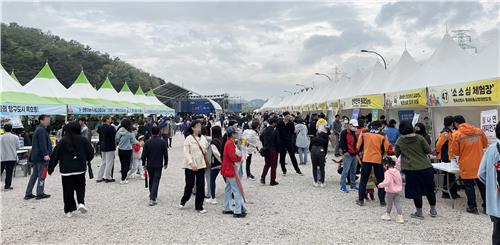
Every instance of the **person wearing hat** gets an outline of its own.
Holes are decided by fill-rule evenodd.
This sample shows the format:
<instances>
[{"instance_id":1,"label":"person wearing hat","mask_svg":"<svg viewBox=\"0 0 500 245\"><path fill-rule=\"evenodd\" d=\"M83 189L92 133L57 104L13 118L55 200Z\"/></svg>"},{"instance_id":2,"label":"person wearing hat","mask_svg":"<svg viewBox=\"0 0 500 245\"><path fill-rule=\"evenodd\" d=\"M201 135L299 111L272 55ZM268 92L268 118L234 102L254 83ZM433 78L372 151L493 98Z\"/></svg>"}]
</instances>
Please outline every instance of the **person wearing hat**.
<instances>
[{"instance_id":1,"label":"person wearing hat","mask_svg":"<svg viewBox=\"0 0 500 245\"><path fill-rule=\"evenodd\" d=\"M349 122L348 127L341 132L339 144L344 154L343 163L343 170L341 175L340 184L341 191L345 193L350 192L347 190L346 183L347 176L349 173L350 185L351 189L358 189L356 182L356 170L358 162L357 161L357 156L358 152L357 147L357 142L358 140L356 134L358 123L357 119L351 119Z\"/></svg>"},{"instance_id":2,"label":"person wearing hat","mask_svg":"<svg viewBox=\"0 0 500 245\"><path fill-rule=\"evenodd\" d=\"M237 149L235 141L238 137L238 133L236 127L231 126L226 129L226 137L227 139L224 145L223 156L221 167L221 175L225 178L226 182L225 192L224 197L224 207L223 214L232 214L236 218L242 218L246 216L246 210L243 204L243 192L242 188L241 183L237 174L237 169L238 167L236 163L241 161L241 152ZM230 208L234 196L234 200L235 206L233 210Z\"/></svg>"}]
</instances>

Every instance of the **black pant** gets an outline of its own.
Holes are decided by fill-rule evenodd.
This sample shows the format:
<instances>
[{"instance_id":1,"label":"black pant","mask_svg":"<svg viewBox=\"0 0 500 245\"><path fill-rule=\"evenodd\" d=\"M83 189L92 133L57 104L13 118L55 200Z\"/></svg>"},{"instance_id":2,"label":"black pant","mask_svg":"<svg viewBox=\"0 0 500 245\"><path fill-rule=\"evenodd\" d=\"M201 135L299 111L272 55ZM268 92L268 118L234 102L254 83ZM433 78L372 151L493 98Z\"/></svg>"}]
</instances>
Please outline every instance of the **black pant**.
<instances>
[{"instance_id":1,"label":"black pant","mask_svg":"<svg viewBox=\"0 0 500 245\"><path fill-rule=\"evenodd\" d=\"M248 177L252 176L251 171L251 167L250 169L252 160L252 154L249 154L246 160L246 173L247 177Z\"/></svg>"},{"instance_id":2,"label":"black pant","mask_svg":"<svg viewBox=\"0 0 500 245\"><path fill-rule=\"evenodd\" d=\"M147 167L148 174L149 178L149 182L150 200L156 201L157 197L160 180L162 172L162 167Z\"/></svg>"},{"instance_id":3,"label":"black pant","mask_svg":"<svg viewBox=\"0 0 500 245\"><path fill-rule=\"evenodd\" d=\"M76 210L77 208L74 197L74 193L76 192L76 195L78 204L85 204L84 200L85 194L85 173L67 176L62 176L63 199L64 203L64 212L66 213L71 212Z\"/></svg>"},{"instance_id":4,"label":"black pant","mask_svg":"<svg viewBox=\"0 0 500 245\"><path fill-rule=\"evenodd\" d=\"M318 166L320 170L319 175L319 182L324 183L325 175L325 162L326 152L324 152L324 148L320 146L312 146L311 153L312 170L314 181L314 182L318 182Z\"/></svg>"},{"instance_id":5,"label":"black pant","mask_svg":"<svg viewBox=\"0 0 500 245\"><path fill-rule=\"evenodd\" d=\"M379 183L383 182L384 178L384 172L382 164L370 163L363 163L361 167L361 177L359 186L358 197L359 201L363 201L365 197L366 187L368 180L372 170L373 169L376 177L377 187ZM377 191L380 202L385 202L385 190L382 188L378 188L378 191Z\"/></svg>"},{"instance_id":6,"label":"black pant","mask_svg":"<svg viewBox=\"0 0 500 245\"><path fill-rule=\"evenodd\" d=\"M500 245L500 218L494 216L490 216L491 220L493 222L493 226L492 243L494 245Z\"/></svg>"},{"instance_id":7,"label":"black pant","mask_svg":"<svg viewBox=\"0 0 500 245\"><path fill-rule=\"evenodd\" d=\"M297 163L297 161L295 155L295 149L291 141L281 141L280 158L280 163L282 170L283 173L287 173L286 164L285 166L286 153L288 152L294 168L297 173L301 173L301 171Z\"/></svg>"},{"instance_id":8,"label":"black pant","mask_svg":"<svg viewBox=\"0 0 500 245\"><path fill-rule=\"evenodd\" d=\"M2 162L1 163L1 170L0 175L2 174L4 170L6 171L5 184L4 188L6 189L11 187L13 171L16 161L4 161Z\"/></svg>"},{"instance_id":9,"label":"black pant","mask_svg":"<svg viewBox=\"0 0 500 245\"><path fill-rule=\"evenodd\" d=\"M121 179L122 181L126 180L127 174L130 169L131 162L132 158L132 150L125 150L119 149L118 152L119 159L121 164Z\"/></svg>"},{"instance_id":10,"label":"black pant","mask_svg":"<svg viewBox=\"0 0 500 245\"><path fill-rule=\"evenodd\" d=\"M477 206L476 199L476 195L474 185L477 185L480 192L481 197L483 201L482 207L485 208L486 206L485 200L486 196L485 191L486 193L486 188L484 183L483 183L478 179L464 179L463 182L465 186L465 190L467 198L467 204L469 208L476 208Z\"/></svg>"},{"instance_id":11,"label":"black pant","mask_svg":"<svg viewBox=\"0 0 500 245\"><path fill-rule=\"evenodd\" d=\"M205 175L205 168L195 171L189 169L185 169L185 183L184 194L181 200L181 205L185 205L187 201L191 198L193 188L196 182L195 210L203 210L203 205L205 194Z\"/></svg>"},{"instance_id":12,"label":"black pant","mask_svg":"<svg viewBox=\"0 0 500 245\"><path fill-rule=\"evenodd\" d=\"M423 207L423 201L422 196L414 198L413 199L414 202L415 208L419 208L419 209ZM436 198L435 194L430 194L432 195L426 195L428 202L430 206L435 206L436 204Z\"/></svg>"}]
</instances>

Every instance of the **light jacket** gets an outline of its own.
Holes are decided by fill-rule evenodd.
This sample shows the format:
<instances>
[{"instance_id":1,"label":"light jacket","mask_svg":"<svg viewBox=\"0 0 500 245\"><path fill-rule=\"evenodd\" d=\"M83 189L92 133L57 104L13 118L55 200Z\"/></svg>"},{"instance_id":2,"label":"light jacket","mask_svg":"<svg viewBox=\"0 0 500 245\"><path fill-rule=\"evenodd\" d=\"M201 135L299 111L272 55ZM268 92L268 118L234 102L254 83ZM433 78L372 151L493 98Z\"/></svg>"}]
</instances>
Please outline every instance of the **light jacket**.
<instances>
[{"instance_id":1,"label":"light jacket","mask_svg":"<svg viewBox=\"0 0 500 245\"><path fill-rule=\"evenodd\" d=\"M234 142L230 139L228 139L225 144L224 146L222 163L221 168L221 174L222 176L227 178L231 178L236 176L236 173L234 163L237 162L241 161L241 157L236 154L236 146Z\"/></svg>"},{"instance_id":2,"label":"light jacket","mask_svg":"<svg viewBox=\"0 0 500 245\"><path fill-rule=\"evenodd\" d=\"M460 175L462 179L474 179L479 177L477 175L478 171L480 162L483 155L483 149L487 147L488 141L485 135L482 130L471 125L472 124L464 123L459 125L458 129L453 133L452 138L453 138L450 150L450 158L458 157L458 163L460 171Z\"/></svg>"},{"instance_id":3,"label":"light jacket","mask_svg":"<svg viewBox=\"0 0 500 245\"><path fill-rule=\"evenodd\" d=\"M206 168L206 164L204 158L204 153L207 154L208 150L209 144L205 136L198 137L195 139L192 135L188 135L185 140L183 145L184 163L184 168L188 169L192 169L191 163L196 164L198 169L202 169ZM201 147L201 151L196 141L197 139Z\"/></svg>"},{"instance_id":4,"label":"light jacket","mask_svg":"<svg viewBox=\"0 0 500 245\"><path fill-rule=\"evenodd\" d=\"M497 172L494 166L494 164L500 161L500 154L497 148L497 144L500 144L500 141L495 144L490 145L487 149L481 161L478 173L479 178L486 186L486 211L488 215L493 216L500 218L500 193L497 186Z\"/></svg>"},{"instance_id":5,"label":"light jacket","mask_svg":"<svg viewBox=\"0 0 500 245\"><path fill-rule=\"evenodd\" d=\"M132 145L139 142L135 139L135 138L134 134L131 132L122 127L117 132L115 138L115 143L116 141L118 145L118 149L125 150L132 150Z\"/></svg>"},{"instance_id":6,"label":"light jacket","mask_svg":"<svg viewBox=\"0 0 500 245\"><path fill-rule=\"evenodd\" d=\"M360 134L357 145L358 151L363 151L362 162L367 163L372 163L381 164L383 155L388 151L389 147L389 142L386 136L381 132L377 130L372 130L370 131L365 131Z\"/></svg>"},{"instance_id":7,"label":"light jacket","mask_svg":"<svg viewBox=\"0 0 500 245\"><path fill-rule=\"evenodd\" d=\"M386 193L398 193L402 191L402 182L401 173L395 168L391 168L384 172L384 181L378 185L380 188L384 188Z\"/></svg>"},{"instance_id":8,"label":"light jacket","mask_svg":"<svg viewBox=\"0 0 500 245\"><path fill-rule=\"evenodd\" d=\"M308 130L306 125L302 124L296 124L295 127L295 131L297 135L296 140L296 146L302 148L306 148L309 146L310 142L310 138L308 135Z\"/></svg>"},{"instance_id":9,"label":"light jacket","mask_svg":"<svg viewBox=\"0 0 500 245\"><path fill-rule=\"evenodd\" d=\"M19 137L9 132L8 132L3 135L0 135L0 161L16 161L17 159L17 151L19 148Z\"/></svg>"},{"instance_id":10,"label":"light jacket","mask_svg":"<svg viewBox=\"0 0 500 245\"><path fill-rule=\"evenodd\" d=\"M257 132L255 130L251 129L247 129L243 131L242 136L242 137L246 139L246 145L244 146L246 150L247 154L255 154L259 151L257 149L259 140L259 136Z\"/></svg>"}]
</instances>

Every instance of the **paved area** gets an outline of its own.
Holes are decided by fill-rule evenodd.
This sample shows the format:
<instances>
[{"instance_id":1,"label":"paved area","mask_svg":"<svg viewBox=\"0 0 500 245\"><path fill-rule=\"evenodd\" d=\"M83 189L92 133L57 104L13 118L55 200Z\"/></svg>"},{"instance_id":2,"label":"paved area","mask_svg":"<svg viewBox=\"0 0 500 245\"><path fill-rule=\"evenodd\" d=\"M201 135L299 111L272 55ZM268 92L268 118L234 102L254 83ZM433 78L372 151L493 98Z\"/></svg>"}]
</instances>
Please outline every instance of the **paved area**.
<instances>
[{"instance_id":1,"label":"paved area","mask_svg":"<svg viewBox=\"0 0 500 245\"><path fill-rule=\"evenodd\" d=\"M306 176L299 176L292 173L285 177L278 174L279 187L262 186L257 182L245 180L249 214L246 219L236 219L222 214L224 181L219 176L217 189L218 205L205 204L208 214L199 214L194 211L194 197L189 201L185 210L177 209L184 185L184 177L182 167L182 137L178 134L174 139L174 147L170 150L170 167L163 172L159 192L159 206L148 207L148 193L142 180L132 180L127 186L116 183L97 183L93 180L87 180L86 204L89 210L87 214L77 214L72 218L63 217L63 208L61 180L57 169L46 181L46 192L53 196L48 199L23 201L27 179L19 171L13 182L14 191L1 192L1 244L59 243L64 244L107 244L112 243L157 244L161 243L236 244L403 244L490 244L492 225L487 215L473 215L465 213L465 198L458 199L456 208L452 209L449 201L438 198L439 218L426 217L423 221L410 219L408 214L414 210L411 200L403 199L403 211L407 222L403 224L382 221L380 217L385 210L375 202L360 208L354 204L357 192L342 194L338 188L339 176L332 161L328 160L326 170L327 186L323 188L313 188L310 165L301 166ZM254 159L252 168L255 176L260 175L264 160L259 156ZM94 174L102 161L97 157L93 162ZM118 174L119 164L116 160L115 167L115 178ZM424 212L428 213L429 208L424 198Z\"/></svg>"}]
</instances>

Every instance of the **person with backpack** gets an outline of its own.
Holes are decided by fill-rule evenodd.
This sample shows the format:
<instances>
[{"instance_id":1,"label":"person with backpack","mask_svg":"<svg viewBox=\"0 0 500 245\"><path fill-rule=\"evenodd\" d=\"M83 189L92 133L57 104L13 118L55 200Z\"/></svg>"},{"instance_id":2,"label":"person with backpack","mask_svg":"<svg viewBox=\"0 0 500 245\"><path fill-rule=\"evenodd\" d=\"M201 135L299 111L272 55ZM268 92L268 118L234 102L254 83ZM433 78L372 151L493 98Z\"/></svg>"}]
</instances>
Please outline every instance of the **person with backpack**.
<instances>
[{"instance_id":1,"label":"person with backpack","mask_svg":"<svg viewBox=\"0 0 500 245\"><path fill-rule=\"evenodd\" d=\"M364 206L364 196L369 176L373 169L377 180L377 184L382 183L384 179L384 170L382 164L382 160L389 148L389 142L386 136L381 131L382 126L379 120L370 123L370 129L361 132L357 144L357 150L362 153L361 179L360 180L358 195L358 200L356 200L356 204L360 206ZM381 207L386 205L385 198L385 192L383 188L378 188L378 195Z\"/></svg>"},{"instance_id":2,"label":"person with backpack","mask_svg":"<svg viewBox=\"0 0 500 245\"><path fill-rule=\"evenodd\" d=\"M209 195L208 203L213 204L217 204L216 195L215 196L216 186L216 180L220 172L222 160L223 145L222 144L222 130L221 126L216 126L212 127L211 132L212 130L212 139L210 145L209 152L212 154L209 158L211 162L210 174Z\"/></svg>"},{"instance_id":3,"label":"person with backpack","mask_svg":"<svg viewBox=\"0 0 500 245\"><path fill-rule=\"evenodd\" d=\"M486 187L486 214L490 216L493 225L492 244L500 244L500 123L497 123L495 130L497 141L496 143L490 145L486 150L482 158L478 172L478 176L480 180Z\"/></svg>"},{"instance_id":4,"label":"person with backpack","mask_svg":"<svg viewBox=\"0 0 500 245\"><path fill-rule=\"evenodd\" d=\"M121 123L116 133L115 140L118 145L118 154L121 165L121 179L120 184L128 184L127 177L128 172L131 166L133 153L132 149L132 145L138 143L133 132L132 133L133 129L131 120L125 117L121 122Z\"/></svg>"},{"instance_id":5,"label":"person with backpack","mask_svg":"<svg viewBox=\"0 0 500 245\"><path fill-rule=\"evenodd\" d=\"M453 116L448 116L444 118L444 127L437 138L436 145L437 160L441 162L446 162L446 163L450 162L449 155L449 148L451 143L453 130L452 131L453 123ZM449 192L451 193L451 197L447 191L442 191L442 198L448 199L451 198L456 199L460 197L458 193L458 186L457 186L455 174L446 173L443 178L444 183L452 183ZM447 190L447 186L445 184L444 189Z\"/></svg>"},{"instance_id":6,"label":"person with backpack","mask_svg":"<svg viewBox=\"0 0 500 245\"><path fill-rule=\"evenodd\" d=\"M85 205L85 173L87 170L87 163L93 159L94 155L94 150L89 140L85 137L81 135L81 125L77 122L71 122L64 126L64 135L60 143L56 146L55 150L51 156L50 162L48 168L48 173L51 175L58 164L61 172L63 194L64 206L64 212L67 218L71 218L73 215L73 211L79 210L82 213L86 213L88 210ZM75 202L75 191L77 199L78 205Z\"/></svg>"}]
</instances>

